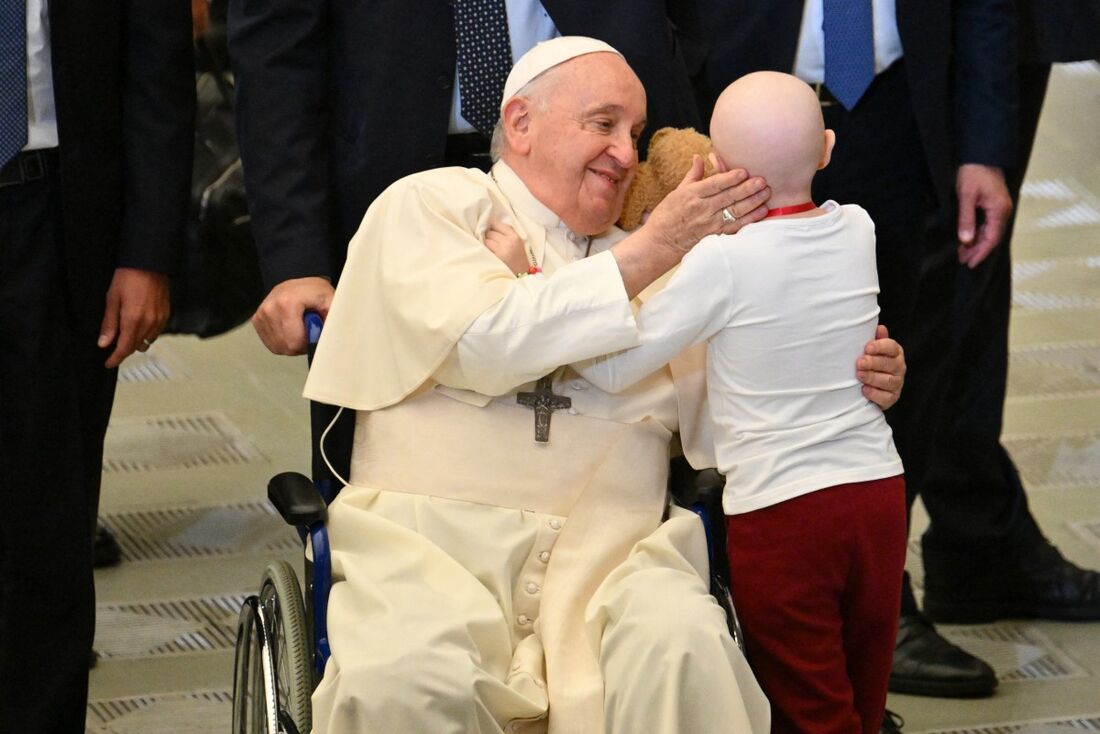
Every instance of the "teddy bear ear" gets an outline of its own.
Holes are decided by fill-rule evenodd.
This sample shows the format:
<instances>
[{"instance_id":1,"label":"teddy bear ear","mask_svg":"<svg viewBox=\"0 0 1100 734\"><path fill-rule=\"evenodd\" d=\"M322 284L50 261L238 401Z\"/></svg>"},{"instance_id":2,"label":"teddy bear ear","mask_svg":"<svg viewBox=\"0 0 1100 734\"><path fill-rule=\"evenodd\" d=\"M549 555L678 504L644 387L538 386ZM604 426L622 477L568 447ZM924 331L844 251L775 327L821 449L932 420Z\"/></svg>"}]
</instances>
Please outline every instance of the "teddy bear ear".
<instances>
[{"instance_id":1,"label":"teddy bear ear","mask_svg":"<svg viewBox=\"0 0 1100 734\"><path fill-rule=\"evenodd\" d=\"M653 207L656 203L652 189L652 169L644 162L638 165L635 175L624 199L623 209L617 224L621 229L629 231L640 225L642 216L647 209Z\"/></svg>"},{"instance_id":2,"label":"teddy bear ear","mask_svg":"<svg viewBox=\"0 0 1100 734\"><path fill-rule=\"evenodd\" d=\"M649 162L655 169L655 175L667 193L677 186L690 167L693 153L696 152L698 133L692 129L664 128L657 132L662 134L659 140L656 135L650 146Z\"/></svg>"},{"instance_id":3,"label":"teddy bear ear","mask_svg":"<svg viewBox=\"0 0 1100 734\"><path fill-rule=\"evenodd\" d=\"M650 139L650 149L655 145L659 145L662 138L663 138L675 131L675 128L669 127L663 127L654 132Z\"/></svg>"}]
</instances>

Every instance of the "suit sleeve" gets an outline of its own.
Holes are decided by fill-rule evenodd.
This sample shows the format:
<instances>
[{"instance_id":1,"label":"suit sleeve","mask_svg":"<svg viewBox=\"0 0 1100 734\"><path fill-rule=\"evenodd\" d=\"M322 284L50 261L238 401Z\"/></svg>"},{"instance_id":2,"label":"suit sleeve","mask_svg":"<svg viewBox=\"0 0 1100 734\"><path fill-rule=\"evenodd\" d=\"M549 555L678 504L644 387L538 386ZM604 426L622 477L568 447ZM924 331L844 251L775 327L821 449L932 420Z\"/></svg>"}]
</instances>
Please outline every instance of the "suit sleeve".
<instances>
[{"instance_id":1,"label":"suit sleeve","mask_svg":"<svg viewBox=\"0 0 1100 734\"><path fill-rule=\"evenodd\" d=\"M329 87L328 3L323 0L231 0L228 15L228 42L235 83L237 132L254 235L265 282L270 287L290 278L312 276L333 277L330 247L333 236L331 188L329 172L329 107L326 99Z\"/></svg>"},{"instance_id":2,"label":"suit sleeve","mask_svg":"<svg viewBox=\"0 0 1100 734\"><path fill-rule=\"evenodd\" d=\"M676 39L690 78L694 80L700 76L705 61L707 49L705 39L704 27L701 17L698 0L667 0L667 16L673 25Z\"/></svg>"},{"instance_id":3,"label":"suit sleeve","mask_svg":"<svg viewBox=\"0 0 1100 734\"><path fill-rule=\"evenodd\" d=\"M188 4L172 0L127 0L125 4L123 127L125 202L122 236L116 265L170 274L178 269L188 212L194 139L195 91L191 22Z\"/></svg>"},{"instance_id":4,"label":"suit sleeve","mask_svg":"<svg viewBox=\"0 0 1100 734\"><path fill-rule=\"evenodd\" d=\"M1014 5L1012 0L958 0L954 3L955 25L954 53L956 58L954 111L957 135L958 164L975 163L1005 168L1016 165L1018 100L1017 95L1017 46Z\"/></svg>"}]
</instances>

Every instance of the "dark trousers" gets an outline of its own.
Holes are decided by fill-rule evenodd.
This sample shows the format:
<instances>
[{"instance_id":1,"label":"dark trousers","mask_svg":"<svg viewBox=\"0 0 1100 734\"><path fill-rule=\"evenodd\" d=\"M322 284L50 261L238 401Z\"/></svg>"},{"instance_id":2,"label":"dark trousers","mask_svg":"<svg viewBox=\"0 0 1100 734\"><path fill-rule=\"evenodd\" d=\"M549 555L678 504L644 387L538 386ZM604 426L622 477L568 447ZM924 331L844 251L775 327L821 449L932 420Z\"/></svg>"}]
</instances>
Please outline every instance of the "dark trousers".
<instances>
[{"instance_id":1,"label":"dark trousers","mask_svg":"<svg viewBox=\"0 0 1100 734\"><path fill-rule=\"evenodd\" d=\"M996 568L1012 568L1042 537L1030 512L1017 468L1000 442L1008 367L1008 338L1011 301L1011 254L1012 220L999 247L977 269L958 268L946 246L928 256L920 288L918 311L927 303L952 303L949 323L921 322L920 353L938 355L939 379L945 387L947 406L927 432L929 460L921 477L911 485L921 496L931 522L922 539L926 585L950 588L990 574ZM1035 135L1051 66L1037 64L1020 67L1020 167L1006 174L1012 200L1017 201ZM915 610L911 589L903 590L903 608Z\"/></svg>"},{"instance_id":2,"label":"dark trousers","mask_svg":"<svg viewBox=\"0 0 1100 734\"><path fill-rule=\"evenodd\" d=\"M903 478L899 476L826 488L761 509L727 517L727 544L733 601L745 633L746 654L757 679L772 705L772 734L850 733L878 734L882 721L898 620L898 597L906 545Z\"/></svg>"},{"instance_id":3,"label":"dark trousers","mask_svg":"<svg viewBox=\"0 0 1100 734\"><path fill-rule=\"evenodd\" d=\"M900 401L886 413L904 466L909 511L920 493L935 525L972 546L981 546L989 535L1022 537L1035 528L1016 475L1003 469L1010 461L999 445L1001 407L992 413L988 405L1002 402L1007 348L1010 263L1005 249L973 273L957 263L957 240L955 214L936 200L902 64L881 73L857 107L849 112L838 105L824 108L825 124L838 134L832 163L814 179L814 200L829 198L865 207L875 222L882 322L903 346L909 369ZM944 477L954 471L948 464L966 465L968 472L979 469L952 422L969 421L969 428L1001 449L983 453L981 471L998 475L998 481L988 483L989 494L971 493ZM902 612L916 610L908 573L902 585ZM978 314L978 305L1004 313L1001 319ZM965 399L978 401L966 416ZM967 350L961 363L959 349Z\"/></svg>"},{"instance_id":4,"label":"dark trousers","mask_svg":"<svg viewBox=\"0 0 1100 734\"><path fill-rule=\"evenodd\" d=\"M908 366L905 388L899 402L886 413L896 446L905 466L907 487L912 486L912 472L918 472L927 462L922 423L928 413L937 411L944 394L933 380L922 377L923 362L916 357L918 328L929 320L944 322L951 309L950 303L926 304L918 308L917 295L922 263L930 246L928 234L942 217L934 192L906 78L903 61L880 73L857 106L850 111L835 103L823 107L826 127L835 130L837 140L830 164L814 178L813 193L815 202L833 199L842 204L855 203L867 210L875 224L880 313L879 322L888 328L891 336L905 347Z\"/></svg>"},{"instance_id":5,"label":"dark trousers","mask_svg":"<svg viewBox=\"0 0 1100 734\"><path fill-rule=\"evenodd\" d=\"M115 373L102 367L107 354L95 347L96 334L80 333L67 296L58 174L55 162L47 178L0 189L0 507L0 731L36 734L69 734L84 731L89 656L94 634L94 596L92 542L99 493L103 440L115 384Z\"/></svg>"}]
</instances>

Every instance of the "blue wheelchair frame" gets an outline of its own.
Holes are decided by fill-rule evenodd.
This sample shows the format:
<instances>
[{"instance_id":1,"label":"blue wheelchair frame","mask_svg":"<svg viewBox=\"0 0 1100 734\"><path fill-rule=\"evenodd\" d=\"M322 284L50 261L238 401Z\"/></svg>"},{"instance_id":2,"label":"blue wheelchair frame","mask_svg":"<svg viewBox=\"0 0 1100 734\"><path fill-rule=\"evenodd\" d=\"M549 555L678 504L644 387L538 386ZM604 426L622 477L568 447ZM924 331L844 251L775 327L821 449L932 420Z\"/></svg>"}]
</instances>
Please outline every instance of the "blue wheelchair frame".
<instances>
[{"instance_id":1,"label":"blue wheelchair frame","mask_svg":"<svg viewBox=\"0 0 1100 734\"><path fill-rule=\"evenodd\" d=\"M305 563L306 618L310 644L311 667L314 687L320 679L331 653L327 628L327 614L328 598L331 587L331 549L326 525L327 508L339 491L331 476L316 476L312 482L303 475L296 473L283 473L272 478L268 485L268 497L286 523L296 527L303 542L308 538L312 549L312 563L307 559ZM321 334L323 322L318 314L310 312L304 318L308 341L310 362ZM320 452L321 435L315 435L312 442L315 454ZM317 411L316 405L311 403L311 411Z\"/></svg>"}]
</instances>

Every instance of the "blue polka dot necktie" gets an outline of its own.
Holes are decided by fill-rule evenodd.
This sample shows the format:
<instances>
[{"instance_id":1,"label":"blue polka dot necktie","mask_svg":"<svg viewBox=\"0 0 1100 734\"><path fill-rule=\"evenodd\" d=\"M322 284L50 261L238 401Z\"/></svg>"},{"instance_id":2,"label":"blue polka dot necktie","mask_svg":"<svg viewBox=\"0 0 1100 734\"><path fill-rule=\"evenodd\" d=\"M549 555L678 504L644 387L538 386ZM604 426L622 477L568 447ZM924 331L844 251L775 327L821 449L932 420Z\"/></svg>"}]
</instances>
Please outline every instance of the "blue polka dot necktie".
<instances>
[{"instance_id":1,"label":"blue polka dot necktie","mask_svg":"<svg viewBox=\"0 0 1100 734\"><path fill-rule=\"evenodd\" d=\"M24 147L27 141L26 25L25 0L0 0L0 165L7 163Z\"/></svg>"},{"instance_id":2,"label":"blue polka dot necktie","mask_svg":"<svg viewBox=\"0 0 1100 734\"><path fill-rule=\"evenodd\" d=\"M505 81L513 63L504 0L455 0L454 9L457 49L457 60L461 100L461 113L463 118L486 136L490 136L498 118Z\"/></svg>"},{"instance_id":3,"label":"blue polka dot necktie","mask_svg":"<svg viewBox=\"0 0 1100 734\"><path fill-rule=\"evenodd\" d=\"M874 78L874 45L871 0L823 0L825 85L846 109L852 109L864 94Z\"/></svg>"}]
</instances>

